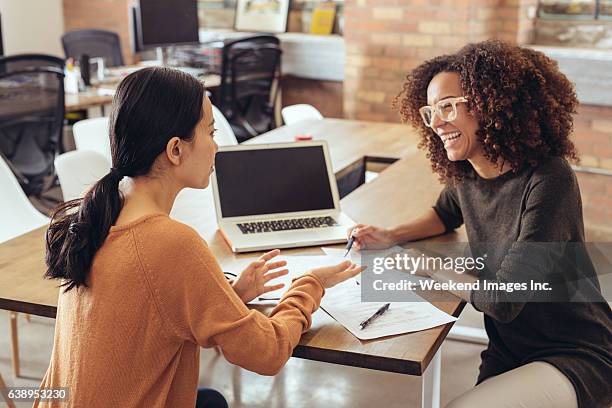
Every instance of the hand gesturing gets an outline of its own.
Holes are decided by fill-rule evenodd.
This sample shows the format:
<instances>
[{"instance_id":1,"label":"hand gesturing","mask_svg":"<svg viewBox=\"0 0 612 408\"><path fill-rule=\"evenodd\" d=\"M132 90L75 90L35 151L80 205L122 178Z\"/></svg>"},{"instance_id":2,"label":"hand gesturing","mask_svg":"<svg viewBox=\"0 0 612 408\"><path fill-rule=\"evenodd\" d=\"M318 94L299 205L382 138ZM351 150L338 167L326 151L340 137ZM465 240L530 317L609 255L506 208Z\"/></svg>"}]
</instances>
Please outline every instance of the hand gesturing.
<instances>
[{"instance_id":1,"label":"hand gesturing","mask_svg":"<svg viewBox=\"0 0 612 408\"><path fill-rule=\"evenodd\" d=\"M265 285L271 280L288 274L288 269L276 270L284 266L288 263L284 261L270 262L272 259L280 254L280 250L276 249L264 254L256 261L249 264L234 283L233 287L235 291L245 304L252 300L265 293L285 287L283 283L272 285Z\"/></svg>"}]
</instances>

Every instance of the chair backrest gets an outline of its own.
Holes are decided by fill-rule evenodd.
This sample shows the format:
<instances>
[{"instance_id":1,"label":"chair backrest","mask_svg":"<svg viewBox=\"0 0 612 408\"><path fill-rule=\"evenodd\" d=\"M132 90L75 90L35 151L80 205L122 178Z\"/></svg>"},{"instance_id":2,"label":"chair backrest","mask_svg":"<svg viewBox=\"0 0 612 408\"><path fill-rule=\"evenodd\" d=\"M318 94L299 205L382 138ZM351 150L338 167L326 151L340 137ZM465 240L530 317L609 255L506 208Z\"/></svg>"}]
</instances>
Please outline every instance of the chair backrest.
<instances>
[{"instance_id":1,"label":"chair backrest","mask_svg":"<svg viewBox=\"0 0 612 408\"><path fill-rule=\"evenodd\" d=\"M76 148L78 150L86 150L95 151L107 158L110 163L111 159L110 137L109 128L109 118L107 117L86 119L76 122L73 126L73 132Z\"/></svg>"},{"instance_id":2,"label":"chair backrest","mask_svg":"<svg viewBox=\"0 0 612 408\"><path fill-rule=\"evenodd\" d=\"M84 151L72 151L59 155L55 160L55 166L65 202L66 201L83 197L86 191L95 183L109 172L111 165L107 158L94 151L82 150Z\"/></svg>"},{"instance_id":3,"label":"chair backrest","mask_svg":"<svg viewBox=\"0 0 612 408\"><path fill-rule=\"evenodd\" d=\"M225 43L222 54L221 83L216 104L233 127L238 141L243 141L275 127L273 103L278 89L278 79L280 75L280 57L282 53L277 36L261 35L230 41Z\"/></svg>"},{"instance_id":4,"label":"chair backrest","mask_svg":"<svg viewBox=\"0 0 612 408\"><path fill-rule=\"evenodd\" d=\"M213 105L212 108L213 116L215 123L215 127L217 130L215 134L215 140L218 146L226 146L237 145L238 143L237 139L231 126L223 114L217 107Z\"/></svg>"},{"instance_id":5,"label":"chair backrest","mask_svg":"<svg viewBox=\"0 0 612 408\"><path fill-rule=\"evenodd\" d=\"M6 241L20 235L49 223L49 219L35 209L26 196L5 160L0 157L0 242Z\"/></svg>"},{"instance_id":6,"label":"chair backrest","mask_svg":"<svg viewBox=\"0 0 612 408\"><path fill-rule=\"evenodd\" d=\"M308 104L298 104L289 106L283 108L281 112L282 114L283 120L286 125L290 125L297 122L305 120L319 120L323 119L323 115L314 107Z\"/></svg>"},{"instance_id":7,"label":"chair backrest","mask_svg":"<svg viewBox=\"0 0 612 408\"><path fill-rule=\"evenodd\" d=\"M122 55L120 39L117 33L110 31L95 29L89 29L87 30L77 30L65 33L62 37L62 43L66 57L71 57L79 60L82 55L87 55L91 58L98 57L104 58L106 66L121 66L125 64Z\"/></svg>"},{"instance_id":8,"label":"chair backrest","mask_svg":"<svg viewBox=\"0 0 612 408\"><path fill-rule=\"evenodd\" d=\"M219 106L219 101L227 101L230 96L229 93L230 89L226 88L231 80L231 66L230 61L232 56L236 53L249 48L260 46L272 45L273 46L280 46L280 41L276 36L270 35L255 35L253 36L241 37L237 39L228 39L223 42L223 46L221 60L221 82L219 92L217 93L218 99L216 105Z\"/></svg>"},{"instance_id":9,"label":"chair backrest","mask_svg":"<svg viewBox=\"0 0 612 408\"><path fill-rule=\"evenodd\" d=\"M64 90L63 73L64 63L62 59L46 55L24 54L0 58L0 153L4 155L27 195L38 195L43 191L45 177L53 173L53 160L61 142L64 116Z\"/></svg>"}]
</instances>

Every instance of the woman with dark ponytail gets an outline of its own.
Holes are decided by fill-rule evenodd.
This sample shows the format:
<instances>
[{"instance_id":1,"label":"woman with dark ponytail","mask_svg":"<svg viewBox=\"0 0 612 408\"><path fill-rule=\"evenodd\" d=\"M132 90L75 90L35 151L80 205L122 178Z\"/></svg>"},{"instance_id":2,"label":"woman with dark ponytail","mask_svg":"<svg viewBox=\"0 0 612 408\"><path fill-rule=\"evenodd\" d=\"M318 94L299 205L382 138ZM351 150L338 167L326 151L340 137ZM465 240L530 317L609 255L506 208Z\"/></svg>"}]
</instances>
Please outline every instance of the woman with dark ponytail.
<instances>
[{"instance_id":1,"label":"woman with dark ponytail","mask_svg":"<svg viewBox=\"0 0 612 408\"><path fill-rule=\"evenodd\" d=\"M270 280L286 274L285 261L273 261L279 250L268 252L247 267L235 282L228 282L206 244L194 230L168 217L178 192L185 188L207 188L217 149L214 139L212 108L202 83L189 75L167 68L146 68L131 74L122 81L117 90L110 119L112 166L110 172L96 183L83 198L65 203L55 211L47 234L46 277L60 280L63 289L59 296L54 345L50 366L42 382L41 388L68 387L68 403L35 402L35 406L106 407L227 407L225 399L214 390L197 390L200 347L219 346L228 361L261 374L273 375L281 369L311 321L311 315L318 307L324 290L360 272L360 268L347 261L338 265L315 269L295 280L269 317L247 308L246 303L264 293L283 286L267 284Z\"/></svg>"}]
</instances>

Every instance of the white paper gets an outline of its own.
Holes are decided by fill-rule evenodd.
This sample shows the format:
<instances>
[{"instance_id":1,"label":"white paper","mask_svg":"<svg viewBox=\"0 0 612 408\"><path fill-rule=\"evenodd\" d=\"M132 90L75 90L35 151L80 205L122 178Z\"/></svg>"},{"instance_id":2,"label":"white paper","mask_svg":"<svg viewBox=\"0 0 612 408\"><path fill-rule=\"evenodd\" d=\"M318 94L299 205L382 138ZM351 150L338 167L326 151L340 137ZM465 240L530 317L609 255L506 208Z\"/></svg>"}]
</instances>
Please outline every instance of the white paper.
<instances>
[{"instance_id":1,"label":"white paper","mask_svg":"<svg viewBox=\"0 0 612 408\"><path fill-rule=\"evenodd\" d=\"M347 281L327 290L320 305L328 314L360 340L366 340L423 330L456 321L456 318L440 310L416 294L412 294L414 301L408 302L392 302L388 310L381 316L372 321L365 329L361 330L360 323L372 316L385 303L379 302L361 302L361 288Z\"/></svg>"},{"instance_id":2,"label":"white paper","mask_svg":"<svg viewBox=\"0 0 612 408\"><path fill-rule=\"evenodd\" d=\"M380 257L385 257L391 254L401 253L407 250L397 245L386 249L375 250L376 255ZM324 247L320 249L322 249L327 255L337 257L344 257L346 253L346 249L340 248L334 248ZM352 262L359 264L361 264L361 252L351 248L351 249L345 259L351 259ZM368 252L374 253L374 250L369 250Z\"/></svg>"},{"instance_id":3,"label":"white paper","mask_svg":"<svg viewBox=\"0 0 612 408\"><path fill-rule=\"evenodd\" d=\"M336 258L340 259L341 258L345 260L348 259L354 263L361 264L361 256L360 252L356 251L355 249L351 249L345 258L346 249L342 248L332 248L324 247L320 249L322 249L326 255Z\"/></svg>"}]
</instances>

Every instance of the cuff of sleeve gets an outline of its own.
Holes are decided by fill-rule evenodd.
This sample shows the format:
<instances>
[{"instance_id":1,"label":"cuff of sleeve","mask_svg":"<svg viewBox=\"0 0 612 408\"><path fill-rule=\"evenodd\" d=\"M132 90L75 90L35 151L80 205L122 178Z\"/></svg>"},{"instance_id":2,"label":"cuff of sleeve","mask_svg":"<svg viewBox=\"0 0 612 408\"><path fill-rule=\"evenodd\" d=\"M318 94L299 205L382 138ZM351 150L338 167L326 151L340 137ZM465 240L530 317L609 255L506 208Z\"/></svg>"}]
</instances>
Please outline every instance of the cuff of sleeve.
<instances>
[{"instance_id":1,"label":"cuff of sleeve","mask_svg":"<svg viewBox=\"0 0 612 408\"><path fill-rule=\"evenodd\" d=\"M305 277L310 277L314 279L318 284L320 287L322 291L321 297L323 297L325 293L325 288L323 284L319 278L313 274L312 273L308 273L301 276L297 277L292 280L292 283L295 282L295 281Z\"/></svg>"},{"instance_id":2,"label":"cuff of sleeve","mask_svg":"<svg viewBox=\"0 0 612 408\"><path fill-rule=\"evenodd\" d=\"M445 228L445 233L448 233L453 231L454 229L453 228L449 228L448 216L447 215L444 211L439 208L435 206L432 206L433 210L435 211Z\"/></svg>"},{"instance_id":3,"label":"cuff of sleeve","mask_svg":"<svg viewBox=\"0 0 612 408\"><path fill-rule=\"evenodd\" d=\"M477 311L482 312L482 310L477 307L476 302L477 304L477 299L475 299L476 291L474 290L473 289L470 293L470 302L471 304Z\"/></svg>"}]
</instances>

